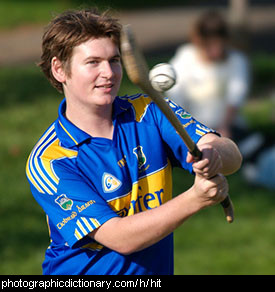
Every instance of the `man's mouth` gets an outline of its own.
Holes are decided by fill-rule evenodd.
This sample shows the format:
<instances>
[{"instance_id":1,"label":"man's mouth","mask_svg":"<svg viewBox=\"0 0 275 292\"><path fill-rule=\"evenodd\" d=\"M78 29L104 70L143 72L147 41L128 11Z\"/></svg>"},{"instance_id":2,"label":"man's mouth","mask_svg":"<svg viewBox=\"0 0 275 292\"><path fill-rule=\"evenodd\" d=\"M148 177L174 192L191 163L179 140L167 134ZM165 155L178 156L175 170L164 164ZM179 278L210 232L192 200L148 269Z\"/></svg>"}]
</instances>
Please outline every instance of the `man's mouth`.
<instances>
[{"instance_id":1,"label":"man's mouth","mask_svg":"<svg viewBox=\"0 0 275 292\"><path fill-rule=\"evenodd\" d=\"M112 88L113 86L113 84L100 84L102 85L97 85L94 87L99 88L104 88L102 89Z\"/></svg>"}]
</instances>

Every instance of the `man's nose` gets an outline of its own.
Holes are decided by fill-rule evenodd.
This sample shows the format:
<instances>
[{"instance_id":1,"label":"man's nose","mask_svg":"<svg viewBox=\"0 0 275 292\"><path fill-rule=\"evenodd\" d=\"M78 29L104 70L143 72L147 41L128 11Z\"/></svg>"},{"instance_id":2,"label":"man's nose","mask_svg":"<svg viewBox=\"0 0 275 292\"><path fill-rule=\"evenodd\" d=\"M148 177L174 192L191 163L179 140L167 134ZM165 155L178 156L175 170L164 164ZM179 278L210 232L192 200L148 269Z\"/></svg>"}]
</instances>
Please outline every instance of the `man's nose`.
<instances>
[{"instance_id":1,"label":"man's nose","mask_svg":"<svg viewBox=\"0 0 275 292\"><path fill-rule=\"evenodd\" d=\"M113 76L113 72L112 67L109 61L103 61L101 65L101 76L107 79L111 79Z\"/></svg>"}]
</instances>

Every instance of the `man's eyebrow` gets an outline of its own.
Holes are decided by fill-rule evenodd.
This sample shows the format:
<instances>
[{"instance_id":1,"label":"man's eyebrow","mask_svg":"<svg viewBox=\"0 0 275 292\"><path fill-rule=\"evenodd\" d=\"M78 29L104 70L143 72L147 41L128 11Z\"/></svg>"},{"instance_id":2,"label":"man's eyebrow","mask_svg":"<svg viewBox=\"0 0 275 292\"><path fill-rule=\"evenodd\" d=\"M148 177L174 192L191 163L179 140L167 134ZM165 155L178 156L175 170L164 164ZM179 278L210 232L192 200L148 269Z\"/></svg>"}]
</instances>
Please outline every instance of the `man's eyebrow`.
<instances>
[{"instance_id":1,"label":"man's eyebrow","mask_svg":"<svg viewBox=\"0 0 275 292\"><path fill-rule=\"evenodd\" d=\"M89 56L86 58L85 57L85 61L92 60L100 60L104 59L104 58L97 56L91 56L93 55ZM121 55L119 54L115 54L115 55L110 57L109 60L119 58L121 58Z\"/></svg>"},{"instance_id":2,"label":"man's eyebrow","mask_svg":"<svg viewBox=\"0 0 275 292\"><path fill-rule=\"evenodd\" d=\"M89 56L85 58L84 61L93 60L100 60L103 58L96 56Z\"/></svg>"},{"instance_id":3,"label":"man's eyebrow","mask_svg":"<svg viewBox=\"0 0 275 292\"><path fill-rule=\"evenodd\" d=\"M117 54L112 57L111 58L111 59L116 58L121 58L121 55L119 54Z\"/></svg>"}]
</instances>

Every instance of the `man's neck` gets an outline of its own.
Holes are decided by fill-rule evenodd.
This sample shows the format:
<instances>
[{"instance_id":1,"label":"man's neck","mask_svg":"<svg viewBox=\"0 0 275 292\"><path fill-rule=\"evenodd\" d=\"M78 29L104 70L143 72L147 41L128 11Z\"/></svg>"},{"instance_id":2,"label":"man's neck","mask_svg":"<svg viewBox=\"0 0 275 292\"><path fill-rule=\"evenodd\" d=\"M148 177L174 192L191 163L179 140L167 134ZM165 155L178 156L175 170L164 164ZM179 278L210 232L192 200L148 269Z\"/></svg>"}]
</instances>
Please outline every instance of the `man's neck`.
<instances>
[{"instance_id":1,"label":"man's neck","mask_svg":"<svg viewBox=\"0 0 275 292\"><path fill-rule=\"evenodd\" d=\"M67 119L79 128L93 137L99 137L103 138L112 139L113 137L113 133L112 110L112 105L89 107L82 104L76 104L70 101L66 100L66 110L65 114Z\"/></svg>"}]
</instances>

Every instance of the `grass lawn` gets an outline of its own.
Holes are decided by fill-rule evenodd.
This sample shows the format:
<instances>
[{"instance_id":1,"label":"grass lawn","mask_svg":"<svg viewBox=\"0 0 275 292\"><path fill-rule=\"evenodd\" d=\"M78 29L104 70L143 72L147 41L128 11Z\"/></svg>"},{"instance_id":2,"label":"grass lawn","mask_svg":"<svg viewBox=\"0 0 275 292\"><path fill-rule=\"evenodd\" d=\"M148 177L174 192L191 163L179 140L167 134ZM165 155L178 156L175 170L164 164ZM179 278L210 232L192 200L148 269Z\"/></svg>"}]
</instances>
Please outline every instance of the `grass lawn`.
<instances>
[{"instance_id":1,"label":"grass lawn","mask_svg":"<svg viewBox=\"0 0 275 292\"><path fill-rule=\"evenodd\" d=\"M0 274L41 274L41 265L49 240L44 214L31 195L25 175L25 165L28 155L35 143L42 133L57 116L57 109L62 97L52 89L37 68L25 66L17 68L1 68L0 75L0 130L3 137L0 141L0 190L1 194L0 201ZM275 199L274 192L259 188L250 187L244 182L238 173L229 178L230 186L230 193L235 206L236 214L236 221L230 225L225 220L222 208L218 206L204 210L190 219L175 232L175 274L275 274L275 252L273 254L275 233ZM192 183L193 177L176 168L174 174L174 194L178 194L188 188ZM256 114L262 117L261 125L268 125L266 112L270 107L256 107L252 104L246 108L246 114L250 116ZM133 93L137 91L125 78L120 93Z\"/></svg>"},{"instance_id":2,"label":"grass lawn","mask_svg":"<svg viewBox=\"0 0 275 292\"><path fill-rule=\"evenodd\" d=\"M202 211L201 213L197 214L184 224L175 232L175 274L274 274L275 255L269 251L273 249L275 234L274 226L275 212L275 201L274 192L268 191L264 189L250 187L243 182L240 176L237 174L229 178L230 190L230 194L235 207L235 222L230 225L225 220L222 208L217 206ZM181 186L181 178L184 172L180 170L176 170L174 174L174 193L180 192Z\"/></svg>"}]
</instances>

